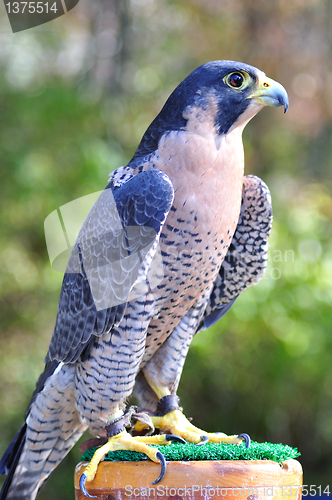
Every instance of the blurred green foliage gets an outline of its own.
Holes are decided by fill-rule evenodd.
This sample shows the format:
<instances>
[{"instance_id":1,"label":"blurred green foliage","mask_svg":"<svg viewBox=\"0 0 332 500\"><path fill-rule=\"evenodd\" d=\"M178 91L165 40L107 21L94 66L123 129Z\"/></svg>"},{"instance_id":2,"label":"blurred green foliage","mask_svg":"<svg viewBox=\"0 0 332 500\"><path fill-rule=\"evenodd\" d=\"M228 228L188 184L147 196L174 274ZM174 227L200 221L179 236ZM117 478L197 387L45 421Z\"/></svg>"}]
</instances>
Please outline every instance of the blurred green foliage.
<instances>
[{"instance_id":1,"label":"blurred green foliage","mask_svg":"<svg viewBox=\"0 0 332 500\"><path fill-rule=\"evenodd\" d=\"M22 421L24 412L43 364L54 323L62 275L52 270L47 255L43 227L46 216L63 204L104 188L110 171L128 162L142 134L173 88L196 66L211 59L236 59L255 65L286 86L290 96L290 110L284 117L280 110L263 110L248 126L244 133L246 172L260 175L271 188L275 219L271 237L269 266L264 279L241 296L229 314L209 331L200 333L194 340L184 368L179 394L187 415L195 417L195 423L203 428L231 433L248 432L253 439L284 443L300 448L305 484L329 485L332 472L332 311L332 178L331 171L332 149L332 4L327 0L281 0L272 3L261 0L128 0L121 2L106 0L83 1L66 16L42 27L13 35L4 14L0 20L0 173L1 178L0 217L0 321L0 454L4 451ZM59 467L39 497L49 500L73 498L73 469L80 453L75 449Z\"/></svg>"}]
</instances>

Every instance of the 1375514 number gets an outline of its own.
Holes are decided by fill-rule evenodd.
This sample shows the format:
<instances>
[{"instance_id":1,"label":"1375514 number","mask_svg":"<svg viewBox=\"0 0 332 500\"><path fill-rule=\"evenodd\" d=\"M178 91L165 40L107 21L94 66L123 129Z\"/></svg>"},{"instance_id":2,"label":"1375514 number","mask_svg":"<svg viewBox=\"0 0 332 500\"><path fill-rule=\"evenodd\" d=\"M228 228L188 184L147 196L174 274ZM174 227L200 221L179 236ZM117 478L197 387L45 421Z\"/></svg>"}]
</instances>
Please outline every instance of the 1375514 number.
<instances>
[{"instance_id":1,"label":"1375514 number","mask_svg":"<svg viewBox=\"0 0 332 500\"><path fill-rule=\"evenodd\" d=\"M23 1L19 2L9 2L5 4L7 9L8 14L17 14L21 13L40 14L52 12L55 13L57 12L57 6L56 2L28 1Z\"/></svg>"}]
</instances>

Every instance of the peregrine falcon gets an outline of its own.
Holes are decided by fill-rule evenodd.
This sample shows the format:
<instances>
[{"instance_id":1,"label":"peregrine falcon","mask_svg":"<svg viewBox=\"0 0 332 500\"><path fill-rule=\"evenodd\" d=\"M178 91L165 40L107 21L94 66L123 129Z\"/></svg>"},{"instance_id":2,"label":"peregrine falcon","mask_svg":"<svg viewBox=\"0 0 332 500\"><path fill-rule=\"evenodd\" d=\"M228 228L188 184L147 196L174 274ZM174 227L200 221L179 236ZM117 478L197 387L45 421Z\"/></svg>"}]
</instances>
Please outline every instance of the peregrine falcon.
<instances>
[{"instance_id":1,"label":"peregrine falcon","mask_svg":"<svg viewBox=\"0 0 332 500\"><path fill-rule=\"evenodd\" d=\"M180 83L146 131L131 161L113 173L106 188L91 210L82 227L72 251L63 281L54 331L45 361L45 369L39 379L26 414L25 422L6 451L0 463L0 472L8 474L0 495L0 500L32 500L55 468L87 429L103 443L82 475L80 483L82 492L86 495L99 463L108 451L123 449L142 451L153 461L161 464L161 473L156 482L164 476L166 465L162 453L148 444L155 443L167 444L174 436L197 444L202 441L224 442L236 445L244 440L247 446L251 443L248 434L231 435L207 433L190 423L182 411L176 394L183 366L192 338L198 331L210 327L226 313L243 290L259 280L265 271L267 256L267 242L272 222L272 212L269 191L265 183L255 176L244 176L243 130L248 121L265 106L288 106L288 97L284 88L254 67L234 61L214 61L200 66ZM134 392L141 408L154 410L153 416L126 407L126 400ZM160 429L157 435L134 437L131 432L148 428Z\"/></svg>"}]
</instances>

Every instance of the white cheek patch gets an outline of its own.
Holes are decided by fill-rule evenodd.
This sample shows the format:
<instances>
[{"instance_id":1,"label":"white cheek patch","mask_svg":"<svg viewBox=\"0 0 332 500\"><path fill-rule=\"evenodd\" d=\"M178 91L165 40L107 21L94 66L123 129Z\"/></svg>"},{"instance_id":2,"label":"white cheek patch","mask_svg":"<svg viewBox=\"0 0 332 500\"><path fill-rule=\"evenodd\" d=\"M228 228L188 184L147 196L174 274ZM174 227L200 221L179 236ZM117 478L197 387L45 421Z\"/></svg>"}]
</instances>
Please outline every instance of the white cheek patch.
<instances>
[{"instance_id":1,"label":"white cheek patch","mask_svg":"<svg viewBox=\"0 0 332 500\"><path fill-rule=\"evenodd\" d=\"M242 132L244 128L247 124L264 106L264 104L258 103L254 101L252 101L246 109L239 117L231 127L228 132L229 133L233 131L234 129L238 129Z\"/></svg>"},{"instance_id":2,"label":"white cheek patch","mask_svg":"<svg viewBox=\"0 0 332 500\"><path fill-rule=\"evenodd\" d=\"M217 130L216 117L219 111L217 99L212 93L207 98L207 104L205 108L196 105L188 106L183 113L183 118L187 120L187 123L185 128L186 132L196 134L208 138L214 137L216 148L219 149L221 142L220 135ZM245 110L232 125L226 135L227 135L236 129L241 133L246 125L264 106L264 104L252 101ZM265 76L263 72L261 76Z\"/></svg>"},{"instance_id":3,"label":"white cheek patch","mask_svg":"<svg viewBox=\"0 0 332 500\"><path fill-rule=\"evenodd\" d=\"M207 106L204 108L194 105L186 107L183 113L183 117L187 122L185 129L187 132L192 133L206 137L217 134L217 128L215 122L215 118L218 113L218 105L217 101L212 94L208 99Z\"/></svg>"}]
</instances>

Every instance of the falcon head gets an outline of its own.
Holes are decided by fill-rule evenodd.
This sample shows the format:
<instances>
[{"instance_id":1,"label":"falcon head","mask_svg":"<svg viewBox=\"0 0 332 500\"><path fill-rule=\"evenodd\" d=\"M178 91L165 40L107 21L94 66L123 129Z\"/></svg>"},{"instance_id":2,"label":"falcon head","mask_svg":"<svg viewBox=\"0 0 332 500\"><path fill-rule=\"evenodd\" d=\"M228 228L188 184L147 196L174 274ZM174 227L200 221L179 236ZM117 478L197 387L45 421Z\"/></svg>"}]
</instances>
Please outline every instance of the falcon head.
<instances>
[{"instance_id":1,"label":"falcon head","mask_svg":"<svg viewBox=\"0 0 332 500\"><path fill-rule=\"evenodd\" d=\"M209 62L197 68L182 81L169 97L160 113L151 124L144 135L137 151L135 157L149 153L157 149L160 138L166 133L171 131L188 129L188 122L194 117L196 123L209 121L212 125L216 134L221 135L227 134L231 128L240 125L245 125L263 106L284 106L284 111L287 111L289 102L287 92L281 84L269 78L260 70L252 66L239 62L224 60Z\"/></svg>"},{"instance_id":2,"label":"falcon head","mask_svg":"<svg viewBox=\"0 0 332 500\"><path fill-rule=\"evenodd\" d=\"M239 120L246 122L264 106L284 106L284 111L288 110L288 96L284 87L277 82L269 78L261 71L254 67L242 63L231 61L213 61L198 68L187 77L175 90L175 94L184 94L191 102L186 105L204 108L211 102L215 102L215 125L218 134L226 134L234 124L238 124Z\"/></svg>"}]
</instances>

